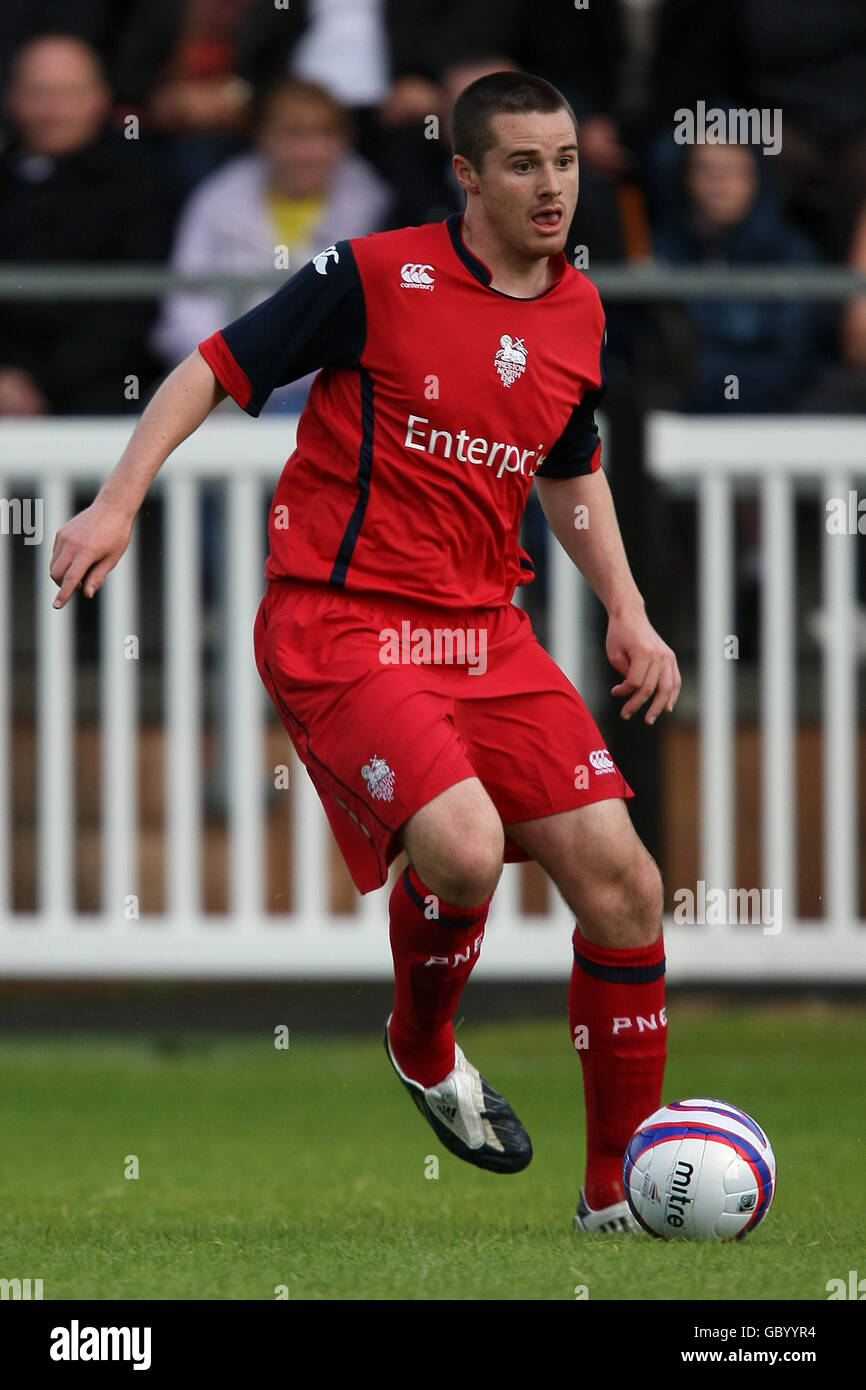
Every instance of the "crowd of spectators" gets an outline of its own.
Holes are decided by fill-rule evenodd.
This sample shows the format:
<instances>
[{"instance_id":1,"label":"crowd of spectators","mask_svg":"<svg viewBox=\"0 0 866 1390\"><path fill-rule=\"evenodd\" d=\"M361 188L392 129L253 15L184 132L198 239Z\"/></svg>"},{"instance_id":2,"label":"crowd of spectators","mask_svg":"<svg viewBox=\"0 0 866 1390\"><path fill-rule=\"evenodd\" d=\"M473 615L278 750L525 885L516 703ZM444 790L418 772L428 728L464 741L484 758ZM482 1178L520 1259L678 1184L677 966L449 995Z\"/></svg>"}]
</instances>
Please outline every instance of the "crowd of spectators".
<instances>
[{"instance_id":1,"label":"crowd of spectators","mask_svg":"<svg viewBox=\"0 0 866 1390\"><path fill-rule=\"evenodd\" d=\"M580 120L581 196L568 247L586 247L587 267L650 257L669 264L847 263L866 270L866 7L861 0L733 0L721 7L698 0L543 0L108 0L8 0L0 12L0 262L169 264L180 271L288 273L334 239L445 216L462 205L449 163L447 112L460 89L485 72L517 67L544 75L568 96ZM609 339L614 362L640 379L643 394L668 406L697 411L866 410L866 298L819 310L794 296L791 300L687 301L640 313L609 304ZM137 411L157 379L230 315L224 296L184 291L162 301L6 301L0 310L0 415ZM774 155L751 143L677 144L674 113L711 107L781 111L781 143ZM305 382L272 401L272 408L297 407ZM740 386L734 399L723 384L734 374Z\"/></svg>"}]
</instances>

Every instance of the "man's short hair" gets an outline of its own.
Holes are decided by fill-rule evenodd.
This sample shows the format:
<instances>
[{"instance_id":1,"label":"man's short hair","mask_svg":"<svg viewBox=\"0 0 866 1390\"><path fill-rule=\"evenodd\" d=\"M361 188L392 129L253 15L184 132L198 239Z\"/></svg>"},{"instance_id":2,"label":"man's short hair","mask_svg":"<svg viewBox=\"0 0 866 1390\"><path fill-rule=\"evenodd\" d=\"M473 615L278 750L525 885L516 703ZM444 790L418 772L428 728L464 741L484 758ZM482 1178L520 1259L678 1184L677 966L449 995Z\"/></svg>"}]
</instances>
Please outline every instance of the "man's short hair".
<instances>
[{"instance_id":1,"label":"man's short hair","mask_svg":"<svg viewBox=\"0 0 866 1390\"><path fill-rule=\"evenodd\" d=\"M25 40L15 51L10 59L7 76L7 87L12 86L19 76L25 60L29 54L44 43L58 42L66 42L77 47L90 62L97 81L107 85L108 79L105 63L96 48L80 34L70 31L50 29L44 32L36 34Z\"/></svg>"},{"instance_id":2,"label":"man's short hair","mask_svg":"<svg viewBox=\"0 0 866 1390\"><path fill-rule=\"evenodd\" d=\"M315 82L286 75L278 77L258 93L254 101L253 112L254 124L259 128L269 120L281 102L289 100L319 108L327 116L332 127L347 139L352 135L348 111L330 92Z\"/></svg>"},{"instance_id":3,"label":"man's short hair","mask_svg":"<svg viewBox=\"0 0 866 1390\"><path fill-rule=\"evenodd\" d=\"M492 117L501 114L553 113L564 109L577 132L578 123L570 104L560 91L544 79L532 74L510 71L501 71L483 76L468 86L457 99L450 115L452 152L461 155L479 172L482 167L484 156L496 143L491 126Z\"/></svg>"}]
</instances>

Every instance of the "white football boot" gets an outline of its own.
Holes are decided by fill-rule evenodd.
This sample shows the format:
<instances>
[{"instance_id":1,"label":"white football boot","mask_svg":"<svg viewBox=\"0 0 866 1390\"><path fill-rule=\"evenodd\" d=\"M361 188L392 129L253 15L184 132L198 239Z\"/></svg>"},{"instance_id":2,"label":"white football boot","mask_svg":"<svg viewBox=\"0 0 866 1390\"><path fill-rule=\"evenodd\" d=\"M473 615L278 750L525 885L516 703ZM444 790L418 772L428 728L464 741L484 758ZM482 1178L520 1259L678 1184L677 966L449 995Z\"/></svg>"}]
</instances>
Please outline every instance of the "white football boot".
<instances>
[{"instance_id":1,"label":"white football boot","mask_svg":"<svg viewBox=\"0 0 866 1390\"><path fill-rule=\"evenodd\" d=\"M475 1165L494 1172L511 1173L523 1170L532 1158L531 1140L505 1098L495 1091L473 1065L467 1061L460 1047L455 1044L455 1064L451 1072L437 1085L426 1088L403 1074L392 1053L386 1024L383 1040L389 1061L420 1111L445 1147L454 1155Z\"/></svg>"},{"instance_id":2,"label":"white football boot","mask_svg":"<svg viewBox=\"0 0 866 1390\"><path fill-rule=\"evenodd\" d=\"M588 1232L600 1231L611 1234L630 1233L638 1232L642 1229L633 1214L626 1200L616 1203L595 1211L590 1208L586 1200L585 1191L581 1186L579 1202L573 1221L573 1230Z\"/></svg>"}]
</instances>

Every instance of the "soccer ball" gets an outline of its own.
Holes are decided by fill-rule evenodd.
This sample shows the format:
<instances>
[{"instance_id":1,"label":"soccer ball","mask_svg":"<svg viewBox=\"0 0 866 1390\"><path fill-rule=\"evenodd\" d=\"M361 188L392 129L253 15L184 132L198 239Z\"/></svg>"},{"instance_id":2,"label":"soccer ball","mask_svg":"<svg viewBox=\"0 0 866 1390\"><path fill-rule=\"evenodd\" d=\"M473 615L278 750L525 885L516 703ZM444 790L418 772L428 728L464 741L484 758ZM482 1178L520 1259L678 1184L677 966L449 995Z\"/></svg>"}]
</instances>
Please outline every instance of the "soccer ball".
<instances>
[{"instance_id":1,"label":"soccer ball","mask_svg":"<svg viewBox=\"0 0 866 1390\"><path fill-rule=\"evenodd\" d=\"M738 1107L718 1099L692 1098L674 1102L651 1115L637 1128L628 1145L623 1162L623 1182L628 1203L639 1224L652 1235L667 1239L679 1238L728 1240L741 1238L763 1220L772 1202L776 1180L776 1162L769 1140L756 1121Z\"/></svg>"}]
</instances>

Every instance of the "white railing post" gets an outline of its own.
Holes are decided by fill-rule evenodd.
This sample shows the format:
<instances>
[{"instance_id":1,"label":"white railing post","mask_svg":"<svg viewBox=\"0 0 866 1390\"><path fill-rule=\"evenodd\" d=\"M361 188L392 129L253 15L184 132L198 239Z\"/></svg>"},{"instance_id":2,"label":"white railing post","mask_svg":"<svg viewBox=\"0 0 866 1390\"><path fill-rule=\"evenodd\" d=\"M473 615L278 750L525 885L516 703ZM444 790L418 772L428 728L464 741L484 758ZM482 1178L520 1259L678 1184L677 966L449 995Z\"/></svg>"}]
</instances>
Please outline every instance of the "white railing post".
<instances>
[{"instance_id":1,"label":"white railing post","mask_svg":"<svg viewBox=\"0 0 866 1390\"><path fill-rule=\"evenodd\" d=\"M74 724L76 697L72 656L76 597L61 611L51 607L58 591L49 574L49 547L56 529L70 517L71 485L50 473L43 481L45 552L38 557L36 590L37 668L36 718L37 722L37 879L38 909L48 928L58 931L73 909L75 898L74 859L77 824L73 796Z\"/></svg>"},{"instance_id":2,"label":"white railing post","mask_svg":"<svg viewBox=\"0 0 866 1390\"><path fill-rule=\"evenodd\" d=\"M263 513L260 482L254 473L247 473L240 458L236 473L227 484L227 538L228 542L226 642L223 655L228 669L226 724L228 822L230 829L230 909L245 930L262 909L264 881L265 789L263 785L263 689L254 661L253 626L262 591L264 562Z\"/></svg>"},{"instance_id":3,"label":"white railing post","mask_svg":"<svg viewBox=\"0 0 866 1390\"><path fill-rule=\"evenodd\" d=\"M0 537L0 920L10 912L12 907L12 851L13 829L12 823L13 733L13 695L11 682L12 660L12 598L11 543L10 538ZM6 497L5 480L0 479L0 496Z\"/></svg>"},{"instance_id":4,"label":"white railing post","mask_svg":"<svg viewBox=\"0 0 866 1390\"><path fill-rule=\"evenodd\" d=\"M822 540L823 605L826 622L826 645L823 656L823 724L824 892L828 926L835 932L843 931L857 915L857 853L856 656L853 639L854 564L856 534L831 534L824 510ZM850 479L841 469L825 476L824 501L839 499L847 509Z\"/></svg>"},{"instance_id":5,"label":"white railing post","mask_svg":"<svg viewBox=\"0 0 866 1390\"><path fill-rule=\"evenodd\" d=\"M137 903L128 917L125 912L127 900L138 897L138 818L139 756L137 717L140 662L140 635L137 622L137 537L134 531L129 547L100 593L100 634L101 832L102 908L108 927L119 932L138 915Z\"/></svg>"},{"instance_id":6,"label":"white railing post","mask_svg":"<svg viewBox=\"0 0 866 1390\"><path fill-rule=\"evenodd\" d=\"M797 893L794 869L794 829L796 802L795 677L794 653L796 640L793 597L795 590L793 530L793 499L790 481L776 472L763 480L761 520L762 555L761 664L762 832L763 852L762 887L781 892L783 923L795 920L798 914Z\"/></svg>"},{"instance_id":7,"label":"white railing post","mask_svg":"<svg viewBox=\"0 0 866 1390\"><path fill-rule=\"evenodd\" d=\"M701 767L701 875L709 888L725 890L734 883L734 701L733 678L735 664L726 651L727 638L734 636L732 592L733 588L731 491L729 480L713 472L699 479L699 683L702 715L700 745ZM718 927L706 927L707 931L718 931Z\"/></svg>"},{"instance_id":8,"label":"white railing post","mask_svg":"<svg viewBox=\"0 0 866 1390\"><path fill-rule=\"evenodd\" d=\"M170 463L165 483L164 519L166 558L164 605L166 640L166 662L165 669L167 728L165 764L166 909L183 931L193 929L201 904L201 771L203 751L201 737L201 634L199 517L200 493L195 477L174 474Z\"/></svg>"}]
</instances>

